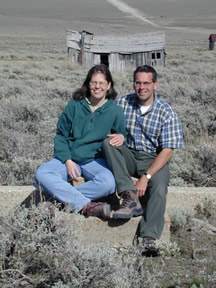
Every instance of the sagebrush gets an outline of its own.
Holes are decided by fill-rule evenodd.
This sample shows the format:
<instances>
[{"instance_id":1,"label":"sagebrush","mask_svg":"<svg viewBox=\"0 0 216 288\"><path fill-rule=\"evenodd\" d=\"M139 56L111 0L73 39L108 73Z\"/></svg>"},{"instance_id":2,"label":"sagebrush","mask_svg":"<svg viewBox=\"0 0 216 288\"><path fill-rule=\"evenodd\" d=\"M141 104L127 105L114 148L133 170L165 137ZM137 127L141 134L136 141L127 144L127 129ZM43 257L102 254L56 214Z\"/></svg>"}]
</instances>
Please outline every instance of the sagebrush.
<instances>
[{"instance_id":1,"label":"sagebrush","mask_svg":"<svg viewBox=\"0 0 216 288\"><path fill-rule=\"evenodd\" d=\"M208 221L215 222L215 202L202 203L198 210L191 214L183 210L172 217L172 231L176 231L171 236L172 242L168 242L157 240L157 244L161 252L161 257L149 258L142 256L142 243L132 246L115 248L103 243L97 244L83 244L77 233L78 222L72 221L75 214L69 214L64 211L59 211L57 206L47 206L47 201L29 209L22 207L17 207L11 214L0 215L0 287L5 288L12 287L41 288L50 287L67 288L76 287L85 288L89 287L94 288L110 288L114 287L127 288L149 288L174 287L179 288L192 287L196 282L206 288L214 288L216 277L215 256L216 258L215 236L207 233L190 221L197 212L200 217L208 215Z\"/></svg>"}]
</instances>

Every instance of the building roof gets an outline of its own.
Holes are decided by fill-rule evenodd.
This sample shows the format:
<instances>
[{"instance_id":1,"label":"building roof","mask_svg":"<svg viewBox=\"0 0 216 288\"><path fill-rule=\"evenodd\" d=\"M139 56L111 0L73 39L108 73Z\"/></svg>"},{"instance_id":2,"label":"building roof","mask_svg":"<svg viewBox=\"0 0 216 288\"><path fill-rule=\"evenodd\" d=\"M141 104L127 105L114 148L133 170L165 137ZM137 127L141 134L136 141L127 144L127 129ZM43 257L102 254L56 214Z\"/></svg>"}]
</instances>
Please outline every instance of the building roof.
<instances>
[{"instance_id":1,"label":"building roof","mask_svg":"<svg viewBox=\"0 0 216 288\"><path fill-rule=\"evenodd\" d=\"M86 52L102 54L103 53L116 53L129 54L131 53L151 51L165 49L165 32L152 32L140 34L122 35L94 35L91 33L85 31L81 32L74 31L70 30L67 30L67 47L75 49L79 51L81 49ZM83 47L81 47L81 38L85 36L83 44L84 43Z\"/></svg>"}]
</instances>

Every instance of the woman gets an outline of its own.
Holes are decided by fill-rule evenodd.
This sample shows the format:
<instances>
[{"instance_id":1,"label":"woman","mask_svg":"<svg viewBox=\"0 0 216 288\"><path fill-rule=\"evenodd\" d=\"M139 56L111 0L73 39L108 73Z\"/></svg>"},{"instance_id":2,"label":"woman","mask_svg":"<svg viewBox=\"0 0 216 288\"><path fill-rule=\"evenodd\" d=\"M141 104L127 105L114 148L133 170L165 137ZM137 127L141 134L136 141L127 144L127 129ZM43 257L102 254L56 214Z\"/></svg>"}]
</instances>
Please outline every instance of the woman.
<instances>
[{"instance_id":1,"label":"woman","mask_svg":"<svg viewBox=\"0 0 216 288\"><path fill-rule=\"evenodd\" d=\"M88 216L97 216L103 218L110 218L110 207L107 203L93 202L92 201L108 195L115 191L115 179L106 164L101 151L101 146L104 139L111 137L111 144L117 146L121 146L126 135L125 120L122 110L113 101L117 94L114 88L114 83L110 72L106 64L97 65L90 69L84 82L81 88L73 93L73 99L68 103L60 117L57 124L57 132L54 141L54 158L50 161L44 164L37 170L35 178L36 182L36 187L40 187L62 203L67 204L71 212L77 211L82 214ZM85 178L86 182L75 187L70 184L69 181L78 181L81 175Z\"/></svg>"}]
</instances>

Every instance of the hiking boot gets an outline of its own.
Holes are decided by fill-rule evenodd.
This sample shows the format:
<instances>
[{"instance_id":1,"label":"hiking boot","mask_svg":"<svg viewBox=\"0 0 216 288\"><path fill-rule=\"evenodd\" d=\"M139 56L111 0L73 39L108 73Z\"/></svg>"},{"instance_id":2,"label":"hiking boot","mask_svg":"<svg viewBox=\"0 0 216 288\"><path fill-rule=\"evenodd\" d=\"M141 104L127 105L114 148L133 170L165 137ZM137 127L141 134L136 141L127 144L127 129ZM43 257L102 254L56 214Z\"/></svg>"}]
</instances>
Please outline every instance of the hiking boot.
<instances>
[{"instance_id":1,"label":"hiking boot","mask_svg":"<svg viewBox=\"0 0 216 288\"><path fill-rule=\"evenodd\" d=\"M159 247L157 247L156 243L154 238L148 236L144 236L146 237L143 237L142 243L143 247L142 255L146 257L156 257L160 256L160 251Z\"/></svg>"},{"instance_id":2,"label":"hiking boot","mask_svg":"<svg viewBox=\"0 0 216 288\"><path fill-rule=\"evenodd\" d=\"M134 216L138 216L142 214L143 212L143 210L135 191L131 190L127 190L121 194L122 200L123 198L122 204L121 204L119 209L113 213L113 218L118 219L128 219Z\"/></svg>"},{"instance_id":3,"label":"hiking boot","mask_svg":"<svg viewBox=\"0 0 216 288\"><path fill-rule=\"evenodd\" d=\"M110 218L110 205L106 203L100 202L89 202L88 204L83 207L82 211L82 215L89 217L90 216L95 216L106 219Z\"/></svg>"}]
</instances>

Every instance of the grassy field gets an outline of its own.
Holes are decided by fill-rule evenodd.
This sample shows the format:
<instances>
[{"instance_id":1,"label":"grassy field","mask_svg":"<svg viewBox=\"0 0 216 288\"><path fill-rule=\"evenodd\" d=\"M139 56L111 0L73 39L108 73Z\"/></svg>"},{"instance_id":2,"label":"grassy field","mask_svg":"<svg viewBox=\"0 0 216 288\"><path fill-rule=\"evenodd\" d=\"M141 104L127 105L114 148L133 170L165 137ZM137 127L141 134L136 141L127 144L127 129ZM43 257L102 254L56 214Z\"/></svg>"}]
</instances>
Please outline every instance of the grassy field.
<instances>
[{"instance_id":1,"label":"grassy field","mask_svg":"<svg viewBox=\"0 0 216 288\"><path fill-rule=\"evenodd\" d=\"M1 107L0 119L1 123L0 156L0 184L5 185L31 185L37 166L51 158L53 153L53 140L57 119L66 104L71 97L72 92L81 85L88 69L83 67L72 67L68 65L65 43L65 34L58 38L44 34L40 36L8 35L0 35L0 44L2 48L0 52L0 91ZM166 67L158 67L159 81L158 94L170 104L178 114L183 127L185 148L175 152L171 162L171 185L216 186L215 164L216 146L215 142L216 120L216 81L215 51L208 51L208 44L206 40L182 39L178 41L173 39L167 45ZM132 92L132 71L126 71L120 75L117 71L113 71L116 88L119 95Z\"/></svg>"},{"instance_id":2,"label":"grassy field","mask_svg":"<svg viewBox=\"0 0 216 288\"><path fill-rule=\"evenodd\" d=\"M81 85L88 69L84 67L72 67L67 64L66 29L85 30L95 33L109 33L127 34L146 31L166 31L166 68L158 67L159 79L159 95L172 105L178 114L183 127L185 147L182 151L176 151L171 162L171 185L216 186L215 164L216 146L215 142L216 120L215 98L216 84L215 51L208 51L208 37L216 28L213 1L209 0L203 4L200 0L195 4L194 0L186 1L146 1L142 6L142 1L136 0L131 8L129 1L122 2L117 0L103 1L95 0L90 3L84 0L78 2L65 0L62 5L57 1L41 1L11 0L2 2L0 14L0 97L1 101L0 116L1 125L0 154L0 184L5 185L31 185L36 167L53 156L53 138L58 117L74 90ZM113 75L119 95L132 92L132 70L120 74L113 70ZM159 27L155 27L145 22L146 18Z\"/></svg>"}]
</instances>

